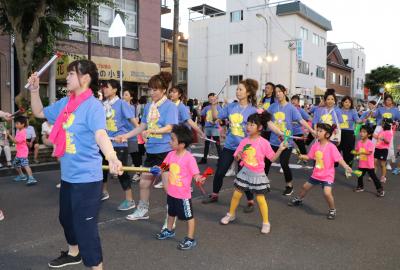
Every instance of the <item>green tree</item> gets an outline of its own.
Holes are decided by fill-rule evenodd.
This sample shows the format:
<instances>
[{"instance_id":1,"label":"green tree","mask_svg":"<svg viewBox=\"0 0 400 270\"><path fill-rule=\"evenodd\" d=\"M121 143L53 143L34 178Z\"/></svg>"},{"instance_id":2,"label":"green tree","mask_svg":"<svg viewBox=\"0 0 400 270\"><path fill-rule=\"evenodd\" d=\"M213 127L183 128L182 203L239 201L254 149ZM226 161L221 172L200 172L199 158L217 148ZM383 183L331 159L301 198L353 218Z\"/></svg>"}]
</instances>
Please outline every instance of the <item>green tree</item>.
<instances>
[{"instance_id":1,"label":"green tree","mask_svg":"<svg viewBox=\"0 0 400 270\"><path fill-rule=\"evenodd\" d=\"M102 3L112 5L112 0L0 0L0 32L7 33L13 36L15 41L15 49L18 62L19 74L19 86L20 93L16 103L20 103L22 98L27 98L27 92L23 87L27 80L29 74L40 65L52 54L55 48L57 37L68 35L71 30L69 26L63 23L69 19L75 20L87 14L88 6L95 7Z\"/></svg>"},{"instance_id":2,"label":"green tree","mask_svg":"<svg viewBox=\"0 0 400 270\"><path fill-rule=\"evenodd\" d=\"M400 82L400 68L396 67L393 65L385 65L372 70L371 71L370 73L366 74L365 86L371 90L371 94L373 95L377 95L379 93L379 89L385 87L385 84L390 83L396 83Z\"/></svg>"}]
</instances>

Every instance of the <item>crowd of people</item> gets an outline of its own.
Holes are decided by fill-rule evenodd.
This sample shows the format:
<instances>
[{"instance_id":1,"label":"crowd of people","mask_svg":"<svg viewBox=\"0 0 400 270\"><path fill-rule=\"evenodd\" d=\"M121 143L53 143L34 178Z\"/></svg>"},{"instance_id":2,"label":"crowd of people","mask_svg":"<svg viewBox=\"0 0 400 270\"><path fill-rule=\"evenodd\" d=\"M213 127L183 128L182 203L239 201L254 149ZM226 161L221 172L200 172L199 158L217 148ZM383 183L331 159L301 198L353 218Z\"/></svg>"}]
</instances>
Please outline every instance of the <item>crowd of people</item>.
<instances>
[{"instance_id":1,"label":"crowd of people","mask_svg":"<svg viewBox=\"0 0 400 270\"><path fill-rule=\"evenodd\" d=\"M272 183L269 178L271 163L278 158L285 181L284 196L292 196L288 201L289 206L300 206L309 190L316 186L321 186L328 205L327 219L334 220L337 212L332 191L338 164L344 167L346 178L356 173L358 180L353 192L364 192L363 178L367 172L376 187L378 197L385 197L384 185L387 179L387 166L396 161L394 136L400 116L400 112L389 94L383 94L382 105L370 100L366 111L356 110L352 98L346 95L339 101L333 89L328 89L319 104L300 106L301 97L297 95L289 97L287 88L280 84L266 83L261 100L257 100L258 81L250 79L240 81L236 90L236 100L230 103L220 101L216 93L209 93L207 101L200 106L193 100L186 101L183 89L178 86L171 85L172 75L164 71L151 77L148 83L151 101L147 102L145 97L137 100L133 91L125 90L120 97L121 87L118 81L111 80L100 83L96 66L92 61L78 60L68 66L67 87L70 94L47 107L43 107L39 94L39 77L34 73L29 79L32 111L35 117L46 119L42 127L42 140L45 145L54 147L53 154L59 160L61 168L59 217L69 249L48 264L53 268L82 263L93 269L102 269L102 252L97 222L100 204L110 198L107 182L109 174L118 176L124 198L116 209L120 211L131 211L125 218L131 221L149 219L150 197L152 188L155 184L165 190L166 219L156 238L160 240L175 237L176 219L187 221L187 234L177 247L182 250L193 249L197 244L195 237L195 223L191 198L193 178L198 185L203 184L207 175L200 172L198 164L207 164L210 146L215 147L218 158L213 180L212 191L202 202L206 204L217 203L224 179L231 167L237 163L232 197L228 213L219 220L222 225L227 225L236 218L236 211L244 192L247 198L246 213L253 212L256 201L262 217L261 233L268 234L271 230L266 196ZM15 138L2 126L0 146L6 154L7 165L11 166L11 155L8 140L16 144L16 155L12 163L18 174L14 181L27 181L28 186L38 183L32 174L27 157L31 148L37 161L36 144L25 117L2 112L0 116L7 121L14 121L17 130ZM313 170L308 181L304 184L298 194L294 197L293 176L289 161L293 153L301 163L312 159ZM204 141L204 154L198 163L189 148L194 140ZM129 156L134 167L153 168L148 172L136 173L131 176L121 168L129 165ZM134 200L132 182L139 182L139 199ZM391 171L398 175L399 165ZM102 165L108 165L107 170L102 170ZM4 219L4 215L0 210L0 219ZM93 96L99 91L100 97Z\"/></svg>"}]
</instances>

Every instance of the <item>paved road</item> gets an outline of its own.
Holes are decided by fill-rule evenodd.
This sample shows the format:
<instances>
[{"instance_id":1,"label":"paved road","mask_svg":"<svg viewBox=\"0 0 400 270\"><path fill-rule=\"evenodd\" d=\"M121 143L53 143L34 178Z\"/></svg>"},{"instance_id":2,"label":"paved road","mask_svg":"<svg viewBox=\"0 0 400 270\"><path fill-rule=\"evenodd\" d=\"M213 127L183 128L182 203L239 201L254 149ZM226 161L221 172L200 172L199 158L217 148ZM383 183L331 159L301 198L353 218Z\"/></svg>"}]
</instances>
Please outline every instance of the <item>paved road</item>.
<instances>
[{"instance_id":1,"label":"paved road","mask_svg":"<svg viewBox=\"0 0 400 270\"><path fill-rule=\"evenodd\" d=\"M232 191L232 177L226 178L219 204L201 205L199 190L194 191L194 209L197 220L197 232L198 246L192 251L183 252L176 249L177 241L185 237L186 225L178 222L176 240L157 241L154 236L160 228L164 218L165 195L159 190L152 190L150 220L131 222L124 219L125 214L115 210L123 196L118 181L110 181L111 198L103 204L100 216L100 229L106 269L202 269L371 269L400 269L400 218L399 214L400 198L400 178L390 175L385 186L387 194L383 199L375 197L373 183L366 181L366 192L354 194L352 190L356 182L355 178L346 181L341 171L337 171L337 180L334 191L338 212L337 220L331 221L326 220L327 206L319 188L313 190L302 208L291 208L287 206L288 198L281 195L284 184L283 176L276 167L271 169L272 191L268 196L272 228L270 235L261 235L259 231L261 220L258 211L246 215L239 209L237 221L227 226L219 225L218 221L227 211ZM27 187L20 183L13 183L10 176L0 178L0 206L6 214L6 219L0 223L0 269L5 270L47 269L47 262L55 257L66 245L57 217L58 213L58 191L55 187L59 179L59 171L35 173L40 183L33 187ZM295 189L299 190L300 186L312 172L308 169L294 169ZM64 269L86 269L81 265ZM211 178L205 187L210 191L212 182ZM135 194L138 199L137 184L134 184ZM215 160L211 160L210 165L215 167Z\"/></svg>"}]
</instances>

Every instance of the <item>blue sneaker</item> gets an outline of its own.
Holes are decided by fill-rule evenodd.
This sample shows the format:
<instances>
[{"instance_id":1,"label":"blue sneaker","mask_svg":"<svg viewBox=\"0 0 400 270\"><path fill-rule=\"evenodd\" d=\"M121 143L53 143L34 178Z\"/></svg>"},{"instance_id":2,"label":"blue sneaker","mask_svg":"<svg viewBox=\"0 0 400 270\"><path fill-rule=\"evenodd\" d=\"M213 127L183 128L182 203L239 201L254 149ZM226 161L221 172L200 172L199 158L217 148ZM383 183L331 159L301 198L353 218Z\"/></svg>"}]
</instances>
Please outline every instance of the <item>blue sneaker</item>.
<instances>
[{"instance_id":1,"label":"blue sneaker","mask_svg":"<svg viewBox=\"0 0 400 270\"><path fill-rule=\"evenodd\" d=\"M136 206L134 201L125 200L118 206L117 210L120 211L125 211L135 208Z\"/></svg>"},{"instance_id":2,"label":"blue sneaker","mask_svg":"<svg viewBox=\"0 0 400 270\"><path fill-rule=\"evenodd\" d=\"M165 229L160 232L161 233L156 234L156 238L159 240L164 240L168 238L171 238L175 236L175 232L174 231L170 231L167 229Z\"/></svg>"},{"instance_id":3,"label":"blue sneaker","mask_svg":"<svg viewBox=\"0 0 400 270\"><path fill-rule=\"evenodd\" d=\"M396 175L400 174L400 168L396 168L392 170L392 174Z\"/></svg>"},{"instance_id":4,"label":"blue sneaker","mask_svg":"<svg viewBox=\"0 0 400 270\"><path fill-rule=\"evenodd\" d=\"M25 184L28 185L34 185L38 182L37 181L33 176L29 176L28 179L27 183Z\"/></svg>"},{"instance_id":5,"label":"blue sneaker","mask_svg":"<svg viewBox=\"0 0 400 270\"><path fill-rule=\"evenodd\" d=\"M179 243L177 247L178 249L183 250L188 250L192 249L197 245L197 241L195 239L191 239L187 237L185 237L182 242Z\"/></svg>"},{"instance_id":6,"label":"blue sneaker","mask_svg":"<svg viewBox=\"0 0 400 270\"><path fill-rule=\"evenodd\" d=\"M19 175L14 178L14 181L18 182L21 181L26 181L28 179L26 175L22 174L23 175Z\"/></svg>"}]
</instances>

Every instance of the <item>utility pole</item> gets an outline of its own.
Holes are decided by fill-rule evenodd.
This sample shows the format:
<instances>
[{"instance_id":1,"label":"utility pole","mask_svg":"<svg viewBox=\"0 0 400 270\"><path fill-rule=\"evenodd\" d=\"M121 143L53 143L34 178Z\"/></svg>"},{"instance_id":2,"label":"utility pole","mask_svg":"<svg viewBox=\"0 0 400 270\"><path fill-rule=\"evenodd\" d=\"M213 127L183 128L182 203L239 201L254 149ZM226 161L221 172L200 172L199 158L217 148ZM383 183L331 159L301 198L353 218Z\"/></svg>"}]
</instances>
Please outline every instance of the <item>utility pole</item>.
<instances>
[{"instance_id":1,"label":"utility pole","mask_svg":"<svg viewBox=\"0 0 400 270\"><path fill-rule=\"evenodd\" d=\"M92 56L91 47L92 47L91 44L92 26L92 22L91 5L89 2L88 7L88 12L87 10L88 18L88 50L88 60L91 60L91 54Z\"/></svg>"},{"instance_id":2,"label":"utility pole","mask_svg":"<svg viewBox=\"0 0 400 270\"><path fill-rule=\"evenodd\" d=\"M171 84L176 85L178 81L178 62L179 34L179 0L174 0L174 12L173 33L173 47L172 68L172 77L173 79Z\"/></svg>"}]
</instances>

